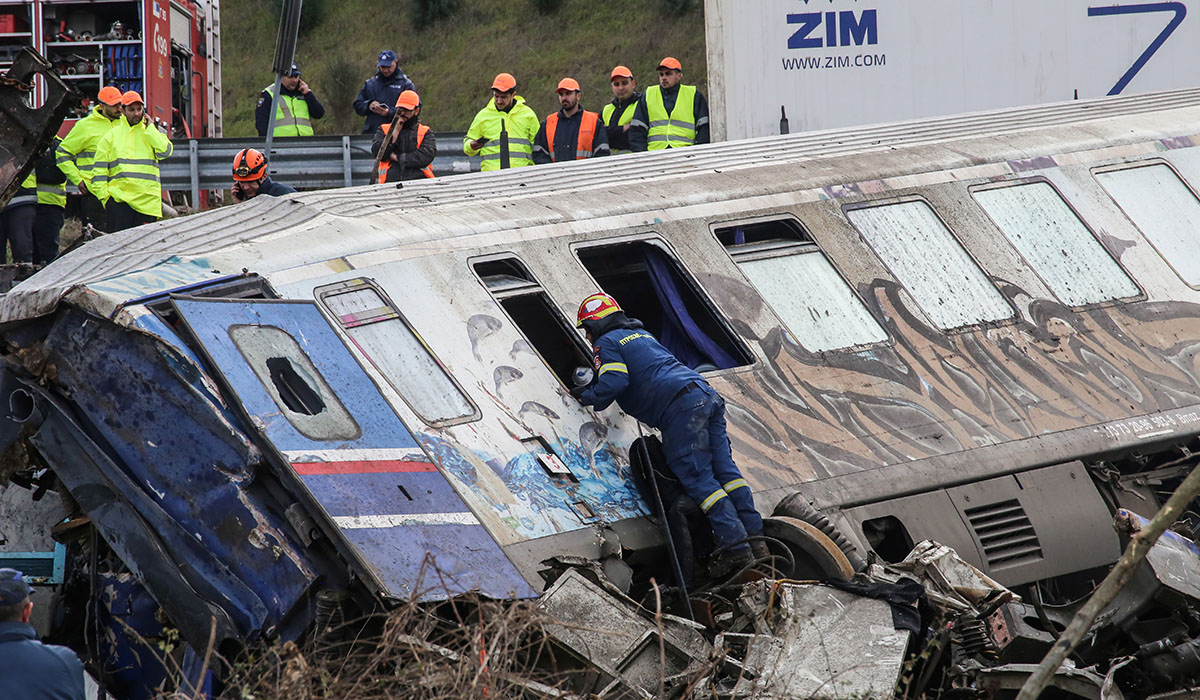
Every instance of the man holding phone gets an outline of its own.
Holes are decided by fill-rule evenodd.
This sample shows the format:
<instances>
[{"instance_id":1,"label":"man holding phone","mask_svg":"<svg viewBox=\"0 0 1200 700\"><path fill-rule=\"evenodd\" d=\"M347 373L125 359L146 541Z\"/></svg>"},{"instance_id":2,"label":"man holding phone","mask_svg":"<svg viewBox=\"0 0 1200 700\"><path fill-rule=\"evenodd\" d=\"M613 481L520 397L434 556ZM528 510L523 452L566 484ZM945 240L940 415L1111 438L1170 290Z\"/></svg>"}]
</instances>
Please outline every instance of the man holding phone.
<instances>
[{"instance_id":1,"label":"man holding phone","mask_svg":"<svg viewBox=\"0 0 1200 700\"><path fill-rule=\"evenodd\" d=\"M162 215L162 190L158 163L171 155L173 147L168 137L153 124L145 112L145 104L138 92L128 91L122 95L122 120L101 139L97 147L93 170L91 192L104 204L110 232L114 232L158 220Z\"/></svg>"}]
</instances>

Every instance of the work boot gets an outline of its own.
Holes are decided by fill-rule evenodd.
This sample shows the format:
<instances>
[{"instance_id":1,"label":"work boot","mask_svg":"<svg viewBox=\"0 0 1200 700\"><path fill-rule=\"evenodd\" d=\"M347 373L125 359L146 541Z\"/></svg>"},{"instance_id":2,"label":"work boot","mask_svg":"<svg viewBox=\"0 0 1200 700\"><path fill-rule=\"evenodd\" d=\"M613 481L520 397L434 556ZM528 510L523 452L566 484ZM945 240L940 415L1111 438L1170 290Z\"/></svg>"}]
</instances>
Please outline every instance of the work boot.
<instances>
[{"instance_id":1,"label":"work boot","mask_svg":"<svg viewBox=\"0 0 1200 700\"><path fill-rule=\"evenodd\" d=\"M759 561L767 560L773 556L768 547L766 542L761 540L752 540L750 543L751 550L754 558Z\"/></svg>"},{"instance_id":2,"label":"work boot","mask_svg":"<svg viewBox=\"0 0 1200 700\"><path fill-rule=\"evenodd\" d=\"M741 545L735 549L723 552L717 556L710 562L709 569L710 578L717 579L724 579L752 565L754 560L748 547Z\"/></svg>"}]
</instances>

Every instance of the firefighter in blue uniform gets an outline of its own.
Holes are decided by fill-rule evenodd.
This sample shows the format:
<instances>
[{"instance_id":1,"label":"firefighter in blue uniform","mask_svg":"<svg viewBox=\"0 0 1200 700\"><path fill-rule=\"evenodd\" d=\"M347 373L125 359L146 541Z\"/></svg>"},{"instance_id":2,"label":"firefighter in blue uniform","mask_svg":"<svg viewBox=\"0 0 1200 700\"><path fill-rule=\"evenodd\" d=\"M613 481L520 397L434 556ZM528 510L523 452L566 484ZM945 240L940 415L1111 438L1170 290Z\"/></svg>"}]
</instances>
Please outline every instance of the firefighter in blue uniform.
<instances>
[{"instance_id":1,"label":"firefighter in blue uniform","mask_svg":"<svg viewBox=\"0 0 1200 700\"><path fill-rule=\"evenodd\" d=\"M762 518L755 508L751 491L732 459L724 415L724 401L699 374L683 364L642 327L641 322L627 317L612 297L602 293L586 297L578 311L577 326L583 328L593 346L595 373L593 384L572 391L581 402L602 411L615 400L626 413L661 431L664 451L669 468L683 488L706 515L712 529L716 546L725 550L725 564L738 565L749 563L751 551L759 558L770 555L761 539L746 540L763 534Z\"/></svg>"}]
</instances>

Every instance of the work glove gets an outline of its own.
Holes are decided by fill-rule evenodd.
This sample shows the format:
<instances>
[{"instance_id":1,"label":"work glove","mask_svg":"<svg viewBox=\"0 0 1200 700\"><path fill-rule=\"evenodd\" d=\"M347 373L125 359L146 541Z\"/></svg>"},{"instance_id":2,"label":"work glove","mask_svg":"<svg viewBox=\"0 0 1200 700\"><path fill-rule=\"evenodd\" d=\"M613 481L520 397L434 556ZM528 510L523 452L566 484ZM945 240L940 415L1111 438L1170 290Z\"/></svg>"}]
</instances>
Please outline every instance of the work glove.
<instances>
[{"instance_id":1,"label":"work glove","mask_svg":"<svg viewBox=\"0 0 1200 700\"><path fill-rule=\"evenodd\" d=\"M582 400L583 392L589 387L585 386L578 386L570 389L569 392L571 396L578 400Z\"/></svg>"}]
</instances>

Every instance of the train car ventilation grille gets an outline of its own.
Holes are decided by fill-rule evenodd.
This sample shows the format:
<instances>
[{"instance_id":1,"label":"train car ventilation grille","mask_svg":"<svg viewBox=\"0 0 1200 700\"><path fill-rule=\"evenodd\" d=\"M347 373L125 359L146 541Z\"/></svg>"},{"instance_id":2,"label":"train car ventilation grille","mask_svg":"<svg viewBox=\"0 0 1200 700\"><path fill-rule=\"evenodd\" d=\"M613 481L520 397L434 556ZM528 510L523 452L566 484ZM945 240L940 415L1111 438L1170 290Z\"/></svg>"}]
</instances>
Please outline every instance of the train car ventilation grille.
<instances>
[{"instance_id":1,"label":"train car ventilation grille","mask_svg":"<svg viewBox=\"0 0 1200 700\"><path fill-rule=\"evenodd\" d=\"M1013 499L984 506L964 509L964 513L981 544L989 567L1005 567L1033 562L1043 559L1043 552L1035 530L1018 500Z\"/></svg>"}]
</instances>

